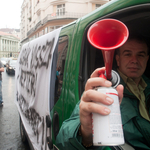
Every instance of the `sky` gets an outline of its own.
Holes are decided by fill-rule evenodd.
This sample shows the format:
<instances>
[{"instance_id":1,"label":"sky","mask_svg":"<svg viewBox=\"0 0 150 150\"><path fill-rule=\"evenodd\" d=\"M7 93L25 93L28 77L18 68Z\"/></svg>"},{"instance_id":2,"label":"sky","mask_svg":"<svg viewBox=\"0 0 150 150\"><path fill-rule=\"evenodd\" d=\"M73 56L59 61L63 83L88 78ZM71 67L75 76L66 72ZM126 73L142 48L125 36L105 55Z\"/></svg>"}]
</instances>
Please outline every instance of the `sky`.
<instances>
[{"instance_id":1,"label":"sky","mask_svg":"<svg viewBox=\"0 0 150 150\"><path fill-rule=\"evenodd\" d=\"M21 15L21 6L23 2L23 0L0 0L0 28L11 28L20 29Z\"/></svg>"}]
</instances>

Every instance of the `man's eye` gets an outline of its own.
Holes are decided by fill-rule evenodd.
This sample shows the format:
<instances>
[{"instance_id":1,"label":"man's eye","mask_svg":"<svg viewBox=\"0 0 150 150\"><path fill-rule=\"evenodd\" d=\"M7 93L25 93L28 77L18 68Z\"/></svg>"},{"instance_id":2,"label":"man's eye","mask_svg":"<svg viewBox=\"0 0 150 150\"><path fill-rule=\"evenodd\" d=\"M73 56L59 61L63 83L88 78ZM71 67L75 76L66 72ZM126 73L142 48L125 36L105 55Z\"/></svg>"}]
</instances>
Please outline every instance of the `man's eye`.
<instances>
[{"instance_id":1,"label":"man's eye","mask_svg":"<svg viewBox=\"0 0 150 150\"><path fill-rule=\"evenodd\" d=\"M126 53L123 55L127 56L131 56L131 54L130 53Z\"/></svg>"},{"instance_id":2,"label":"man's eye","mask_svg":"<svg viewBox=\"0 0 150 150\"><path fill-rule=\"evenodd\" d=\"M145 57L145 55L141 54L137 55L140 57Z\"/></svg>"}]
</instances>

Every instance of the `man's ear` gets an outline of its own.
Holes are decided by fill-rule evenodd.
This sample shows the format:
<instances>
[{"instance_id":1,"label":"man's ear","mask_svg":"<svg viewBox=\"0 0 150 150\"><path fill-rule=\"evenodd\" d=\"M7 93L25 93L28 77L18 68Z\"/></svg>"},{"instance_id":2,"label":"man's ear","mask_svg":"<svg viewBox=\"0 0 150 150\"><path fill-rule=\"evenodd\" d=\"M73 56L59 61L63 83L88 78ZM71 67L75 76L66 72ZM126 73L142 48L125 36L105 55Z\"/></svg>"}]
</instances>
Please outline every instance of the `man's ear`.
<instances>
[{"instance_id":1,"label":"man's ear","mask_svg":"<svg viewBox=\"0 0 150 150\"><path fill-rule=\"evenodd\" d=\"M117 66L119 66L119 55L114 56L116 57Z\"/></svg>"}]
</instances>

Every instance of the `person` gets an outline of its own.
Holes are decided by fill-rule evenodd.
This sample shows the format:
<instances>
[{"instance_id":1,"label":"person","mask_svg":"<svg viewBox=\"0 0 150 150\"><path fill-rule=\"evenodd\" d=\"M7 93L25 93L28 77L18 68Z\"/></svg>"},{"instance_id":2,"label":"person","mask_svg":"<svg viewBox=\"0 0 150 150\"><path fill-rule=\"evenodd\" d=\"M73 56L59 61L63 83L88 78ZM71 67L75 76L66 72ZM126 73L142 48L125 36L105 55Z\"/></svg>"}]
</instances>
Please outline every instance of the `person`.
<instances>
[{"instance_id":1,"label":"person","mask_svg":"<svg viewBox=\"0 0 150 150\"><path fill-rule=\"evenodd\" d=\"M150 80L144 74L147 64L149 58L148 51L148 47L146 43L142 38L136 37L130 37L125 44L118 49L115 57L117 65L117 70L121 78L120 83L116 88L118 92L119 100L121 104L120 108L121 110L122 121L125 140L127 143L137 150L140 149L144 150L148 149L150 150L150 104ZM86 81L85 89L82 95L81 99L76 106L70 118L64 121L56 139L56 145L61 149L70 150L80 149L78 150L91 149L96 149L100 150L107 149L109 148L102 146L96 147L92 145L92 112L101 114L102 115L108 115L111 111L105 106L113 104L113 99L104 94L92 89L99 86L107 87L111 87L111 82L105 79L99 77L99 72L104 73L105 71L105 67L96 69L92 74L90 78ZM99 105L93 102L100 102L106 105Z\"/></svg>"},{"instance_id":2,"label":"person","mask_svg":"<svg viewBox=\"0 0 150 150\"><path fill-rule=\"evenodd\" d=\"M57 69L56 73L55 86L55 98L58 99L58 92L60 79L60 72L61 68L60 65Z\"/></svg>"},{"instance_id":3,"label":"person","mask_svg":"<svg viewBox=\"0 0 150 150\"><path fill-rule=\"evenodd\" d=\"M3 102L2 91L2 72L4 72L4 68L2 62L0 60L0 106L3 106Z\"/></svg>"}]
</instances>

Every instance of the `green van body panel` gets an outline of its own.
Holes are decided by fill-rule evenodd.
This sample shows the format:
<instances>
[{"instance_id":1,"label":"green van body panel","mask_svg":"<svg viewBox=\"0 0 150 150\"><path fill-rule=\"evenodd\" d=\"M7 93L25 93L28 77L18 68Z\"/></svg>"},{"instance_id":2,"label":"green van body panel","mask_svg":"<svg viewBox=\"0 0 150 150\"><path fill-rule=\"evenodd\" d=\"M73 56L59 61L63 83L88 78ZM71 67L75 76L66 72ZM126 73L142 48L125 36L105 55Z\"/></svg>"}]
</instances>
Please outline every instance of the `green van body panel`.
<instances>
[{"instance_id":1,"label":"green van body panel","mask_svg":"<svg viewBox=\"0 0 150 150\"><path fill-rule=\"evenodd\" d=\"M52 119L53 119L53 115L55 111L58 112L59 116L59 126L60 128L63 122L63 121L70 117L71 114L75 106L80 99L79 94L79 88L78 82L79 78L80 58L81 51L84 44L84 38L86 38L86 34L85 34L90 25L94 22L103 18L107 15L115 12L129 7L133 7L140 4L145 4L150 3L150 0L112 0L99 8L79 19L70 24L63 27L60 34L60 38L62 36L68 36L68 50L65 64L65 68L63 80L63 85L61 95L59 99L53 108L50 113ZM55 140L53 135L53 143L55 143Z\"/></svg>"}]
</instances>

